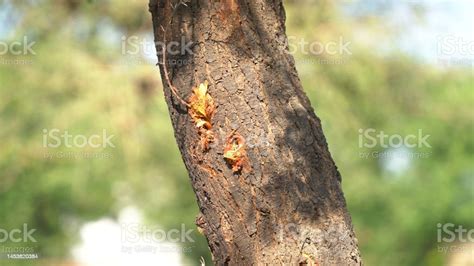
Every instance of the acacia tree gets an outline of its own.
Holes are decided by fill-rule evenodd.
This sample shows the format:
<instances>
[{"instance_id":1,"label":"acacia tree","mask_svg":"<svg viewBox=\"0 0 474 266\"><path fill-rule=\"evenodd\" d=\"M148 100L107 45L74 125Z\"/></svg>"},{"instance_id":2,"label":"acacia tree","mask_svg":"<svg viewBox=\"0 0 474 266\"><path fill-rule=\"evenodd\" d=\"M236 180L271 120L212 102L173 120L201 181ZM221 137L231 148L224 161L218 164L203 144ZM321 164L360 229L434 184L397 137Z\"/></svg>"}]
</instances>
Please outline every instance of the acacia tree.
<instances>
[{"instance_id":1,"label":"acacia tree","mask_svg":"<svg viewBox=\"0 0 474 266\"><path fill-rule=\"evenodd\" d=\"M164 90L177 142L190 177L200 210L196 223L206 237L215 263L219 265L282 265L308 264L317 265L361 265L361 260L357 244L341 187L341 177L330 155L320 122L303 90L295 68L294 60L288 51L285 29L285 15L282 0L151 0L149 7L152 14L155 38Z\"/></svg>"}]
</instances>

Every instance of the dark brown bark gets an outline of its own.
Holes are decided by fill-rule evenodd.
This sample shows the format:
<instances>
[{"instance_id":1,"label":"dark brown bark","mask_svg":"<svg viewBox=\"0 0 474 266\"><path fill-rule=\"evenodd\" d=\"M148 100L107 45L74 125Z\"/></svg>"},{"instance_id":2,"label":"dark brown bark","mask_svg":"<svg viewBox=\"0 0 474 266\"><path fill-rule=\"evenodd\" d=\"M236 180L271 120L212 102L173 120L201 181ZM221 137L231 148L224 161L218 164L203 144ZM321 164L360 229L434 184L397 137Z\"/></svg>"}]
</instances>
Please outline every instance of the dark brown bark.
<instances>
[{"instance_id":1,"label":"dark brown bark","mask_svg":"<svg viewBox=\"0 0 474 266\"><path fill-rule=\"evenodd\" d=\"M176 139L195 191L201 213L197 219L197 225L202 228L207 238L215 263L219 265L296 265L300 264L327 265L360 265L361 261L356 240L341 188L341 177L330 155L320 122L303 90L292 58L285 43L285 14L281 0L190 0L183 4L168 0L150 0L156 42L180 41L183 36L187 42L193 42L192 52L178 55L166 54L166 66L160 65L162 77L168 70L171 83L175 86L180 97L188 100L193 87L206 80L210 82L208 91L216 103L216 112L211 122L215 140L207 151L203 151L200 142L201 137L185 105L172 94L167 81L163 77L163 84ZM248 166L236 173L223 156L227 136L234 130L245 138Z\"/></svg>"}]
</instances>

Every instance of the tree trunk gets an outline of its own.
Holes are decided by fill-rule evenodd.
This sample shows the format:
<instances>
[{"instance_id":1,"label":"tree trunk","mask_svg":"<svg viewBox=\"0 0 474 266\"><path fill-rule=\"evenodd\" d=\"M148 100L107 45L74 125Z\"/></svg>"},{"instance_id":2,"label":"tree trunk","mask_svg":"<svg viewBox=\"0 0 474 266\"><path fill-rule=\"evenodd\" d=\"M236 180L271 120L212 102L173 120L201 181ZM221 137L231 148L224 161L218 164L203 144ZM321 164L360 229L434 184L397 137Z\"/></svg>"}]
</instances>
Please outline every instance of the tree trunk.
<instances>
[{"instance_id":1,"label":"tree trunk","mask_svg":"<svg viewBox=\"0 0 474 266\"><path fill-rule=\"evenodd\" d=\"M164 90L177 142L191 179L201 213L196 222L207 238L214 262L219 265L360 265L361 261L356 240L341 188L341 177L330 155L320 122L303 90L286 43L285 14L281 0L193 0L183 1L151 0L150 5ZM209 120L210 127L199 126L188 104L181 102L178 97L190 103L194 86L209 81L208 95L214 99L215 111ZM178 54L171 50L178 47L170 45L163 58L162 45L183 41L182 48L192 41L191 52L182 51ZM235 160L228 156L229 147L238 149ZM213 138L206 138L208 132Z\"/></svg>"}]
</instances>

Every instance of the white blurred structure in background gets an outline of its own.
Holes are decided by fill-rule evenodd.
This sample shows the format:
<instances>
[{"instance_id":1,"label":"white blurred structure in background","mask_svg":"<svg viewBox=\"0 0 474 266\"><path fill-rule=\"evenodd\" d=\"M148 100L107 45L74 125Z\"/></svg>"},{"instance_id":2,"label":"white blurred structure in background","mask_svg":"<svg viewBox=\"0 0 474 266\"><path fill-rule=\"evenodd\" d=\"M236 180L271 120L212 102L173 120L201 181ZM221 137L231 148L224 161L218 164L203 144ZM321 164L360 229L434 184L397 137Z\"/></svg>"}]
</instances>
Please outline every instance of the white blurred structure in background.
<instances>
[{"instance_id":1,"label":"white blurred structure in background","mask_svg":"<svg viewBox=\"0 0 474 266\"><path fill-rule=\"evenodd\" d=\"M150 245L150 242L145 239L140 238L132 243L123 238L123 225L143 225L143 220L141 212L136 207L127 207L122 210L119 215L117 221L107 218L103 218L97 221L87 223L81 227L80 231L81 243L72 249L72 254L75 261L82 266L131 266L182 265L181 253L178 252L179 248L178 244L166 242L157 243L155 242ZM152 247L153 245L154 249L147 249L144 247ZM162 250L163 246L167 247Z\"/></svg>"}]
</instances>

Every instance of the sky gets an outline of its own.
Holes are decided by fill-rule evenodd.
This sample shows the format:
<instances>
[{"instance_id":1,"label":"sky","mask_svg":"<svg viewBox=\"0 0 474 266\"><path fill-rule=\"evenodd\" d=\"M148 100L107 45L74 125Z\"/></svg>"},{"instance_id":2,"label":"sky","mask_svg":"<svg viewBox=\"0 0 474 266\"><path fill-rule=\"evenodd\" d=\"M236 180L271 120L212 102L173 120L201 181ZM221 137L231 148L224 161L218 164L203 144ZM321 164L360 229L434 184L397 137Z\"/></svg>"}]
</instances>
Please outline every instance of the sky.
<instances>
[{"instance_id":1,"label":"sky","mask_svg":"<svg viewBox=\"0 0 474 266\"><path fill-rule=\"evenodd\" d=\"M441 59L451 59L451 66L456 65L471 66L474 61L474 1L469 0L353 0L353 1L345 0L340 3L346 14L354 17L371 16L378 18L399 31L396 35L388 50L400 50L423 62L439 65ZM370 43L377 40L370 39ZM463 62L456 62L457 59Z\"/></svg>"}]
</instances>

